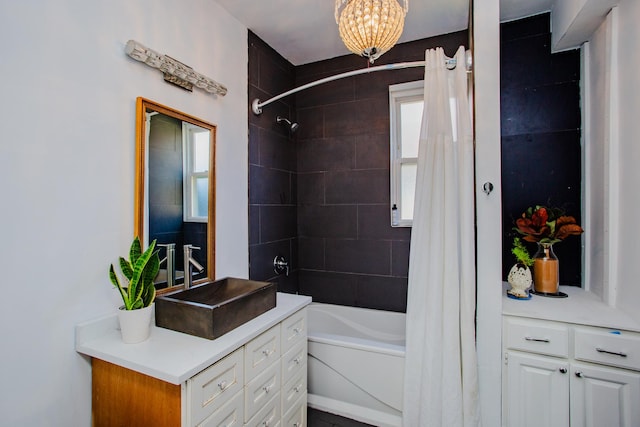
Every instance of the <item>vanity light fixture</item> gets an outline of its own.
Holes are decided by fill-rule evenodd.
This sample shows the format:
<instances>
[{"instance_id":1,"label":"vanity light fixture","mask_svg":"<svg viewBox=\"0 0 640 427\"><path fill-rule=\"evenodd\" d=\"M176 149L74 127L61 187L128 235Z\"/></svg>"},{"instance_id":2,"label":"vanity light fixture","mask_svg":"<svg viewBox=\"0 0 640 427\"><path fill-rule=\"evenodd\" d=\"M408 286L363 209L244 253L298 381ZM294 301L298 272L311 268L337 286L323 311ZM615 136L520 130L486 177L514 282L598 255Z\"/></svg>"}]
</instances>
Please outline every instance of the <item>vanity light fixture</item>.
<instances>
[{"instance_id":1,"label":"vanity light fixture","mask_svg":"<svg viewBox=\"0 0 640 427\"><path fill-rule=\"evenodd\" d=\"M335 19L338 26L340 35L346 47L353 53L369 58L369 62L373 63L379 57L395 45L402 34L405 16L408 11L408 0L339 0L335 0ZM404 3L401 7L400 1Z\"/></svg>"},{"instance_id":2,"label":"vanity light fixture","mask_svg":"<svg viewBox=\"0 0 640 427\"><path fill-rule=\"evenodd\" d=\"M227 88L214 80L194 71L192 68L166 55L163 55L133 40L129 40L125 47L125 52L132 58L159 70L164 74L165 80L169 82L191 91L193 86L197 87L213 94L225 96L227 92Z\"/></svg>"}]
</instances>

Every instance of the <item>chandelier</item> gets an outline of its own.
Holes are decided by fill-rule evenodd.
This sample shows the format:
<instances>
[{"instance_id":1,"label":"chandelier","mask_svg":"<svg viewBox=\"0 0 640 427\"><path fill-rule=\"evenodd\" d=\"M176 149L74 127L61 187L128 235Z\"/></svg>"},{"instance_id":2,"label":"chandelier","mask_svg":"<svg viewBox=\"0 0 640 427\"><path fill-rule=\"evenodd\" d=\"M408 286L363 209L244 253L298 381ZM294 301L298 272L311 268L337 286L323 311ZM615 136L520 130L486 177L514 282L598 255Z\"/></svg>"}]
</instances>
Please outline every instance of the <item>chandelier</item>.
<instances>
[{"instance_id":1,"label":"chandelier","mask_svg":"<svg viewBox=\"0 0 640 427\"><path fill-rule=\"evenodd\" d=\"M335 18L338 25L340 35L346 47L353 53L369 58L370 63L374 63L375 60L391 48L398 40L403 30L405 16L408 10L408 0L403 0L404 6L399 5L399 0L335 0ZM339 9L344 5L341 12Z\"/></svg>"}]
</instances>

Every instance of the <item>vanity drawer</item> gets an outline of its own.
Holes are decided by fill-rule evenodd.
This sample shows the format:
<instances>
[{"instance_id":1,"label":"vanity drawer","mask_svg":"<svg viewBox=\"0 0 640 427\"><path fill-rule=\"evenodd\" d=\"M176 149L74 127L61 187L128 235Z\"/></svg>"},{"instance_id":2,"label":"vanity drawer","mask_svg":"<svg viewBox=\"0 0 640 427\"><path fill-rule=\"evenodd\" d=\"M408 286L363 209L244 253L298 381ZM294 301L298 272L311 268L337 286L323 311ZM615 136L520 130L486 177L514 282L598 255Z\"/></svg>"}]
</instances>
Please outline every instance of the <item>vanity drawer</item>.
<instances>
[{"instance_id":1,"label":"vanity drawer","mask_svg":"<svg viewBox=\"0 0 640 427\"><path fill-rule=\"evenodd\" d=\"M195 426L200 427L238 427L243 426L244 405L243 392L239 392L203 421Z\"/></svg>"},{"instance_id":2,"label":"vanity drawer","mask_svg":"<svg viewBox=\"0 0 640 427\"><path fill-rule=\"evenodd\" d=\"M257 376L268 366L279 359L281 354L280 349L280 325L276 325L251 341L245 347L245 377L247 383Z\"/></svg>"},{"instance_id":3,"label":"vanity drawer","mask_svg":"<svg viewBox=\"0 0 640 427\"><path fill-rule=\"evenodd\" d=\"M290 380L296 373L300 371L303 366L306 365L307 355L307 341L305 340L295 345L292 349L282 356L282 380L283 384Z\"/></svg>"},{"instance_id":4,"label":"vanity drawer","mask_svg":"<svg viewBox=\"0 0 640 427\"><path fill-rule=\"evenodd\" d=\"M238 392L242 390L244 382L244 370L243 372L244 352L242 347L187 381L187 394L190 407L190 417L192 425L196 425L206 418L230 399Z\"/></svg>"},{"instance_id":5,"label":"vanity drawer","mask_svg":"<svg viewBox=\"0 0 640 427\"><path fill-rule=\"evenodd\" d=\"M245 420L251 419L257 411L261 409L273 396L279 393L282 384L281 379L281 374L280 363L275 363L261 373L248 383L245 388Z\"/></svg>"},{"instance_id":6,"label":"vanity drawer","mask_svg":"<svg viewBox=\"0 0 640 427\"><path fill-rule=\"evenodd\" d=\"M504 328L505 329L504 344L508 349L525 351L560 357L568 357L569 329L567 325L552 322L548 322L509 317L505 319Z\"/></svg>"},{"instance_id":7,"label":"vanity drawer","mask_svg":"<svg viewBox=\"0 0 640 427\"><path fill-rule=\"evenodd\" d=\"M303 427L307 425L307 396L306 391L289 411L284 414L282 422L282 427Z\"/></svg>"},{"instance_id":8,"label":"vanity drawer","mask_svg":"<svg viewBox=\"0 0 640 427\"><path fill-rule=\"evenodd\" d=\"M306 309L302 309L282 322L282 353L285 353L299 342L307 340L307 313Z\"/></svg>"},{"instance_id":9,"label":"vanity drawer","mask_svg":"<svg viewBox=\"0 0 640 427\"><path fill-rule=\"evenodd\" d=\"M575 342L575 359L593 362L635 370L640 370L640 334L631 332L621 331L616 331L600 328L592 328L576 327L574 336Z\"/></svg>"},{"instance_id":10,"label":"vanity drawer","mask_svg":"<svg viewBox=\"0 0 640 427\"><path fill-rule=\"evenodd\" d=\"M255 414L245 425L247 427L276 427L280 426L281 417L280 398L280 394L276 394L272 399Z\"/></svg>"},{"instance_id":11,"label":"vanity drawer","mask_svg":"<svg viewBox=\"0 0 640 427\"><path fill-rule=\"evenodd\" d=\"M282 412L287 413L297 402L297 400L307 392L307 379L306 364L302 370L283 386L282 393Z\"/></svg>"}]
</instances>

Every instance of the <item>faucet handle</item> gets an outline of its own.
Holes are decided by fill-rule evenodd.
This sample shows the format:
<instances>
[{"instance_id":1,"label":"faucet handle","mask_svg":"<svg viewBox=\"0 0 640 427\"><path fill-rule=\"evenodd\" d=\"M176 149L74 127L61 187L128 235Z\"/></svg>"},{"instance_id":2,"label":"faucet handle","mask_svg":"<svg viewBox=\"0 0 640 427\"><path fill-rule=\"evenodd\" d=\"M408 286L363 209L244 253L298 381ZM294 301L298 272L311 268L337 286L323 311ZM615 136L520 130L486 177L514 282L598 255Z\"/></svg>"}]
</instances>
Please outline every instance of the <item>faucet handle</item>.
<instances>
[{"instance_id":1,"label":"faucet handle","mask_svg":"<svg viewBox=\"0 0 640 427\"><path fill-rule=\"evenodd\" d=\"M279 275L283 274L284 272L287 277L289 274L289 265L288 263L282 255L279 255L274 258L273 262L274 272Z\"/></svg>"},{"instance_id":2,"label":"faucet handle","mask_svg":"<svg viewBox=\"0 0 640 427\"><path fill-rule=\"evenodd\" d=\"M184 248L189 248L193 250L193 249L198 250L202 249L200 248L202 247L198 247L191 244L188 244L184 245Z\"/></svg>"}]
</instances>

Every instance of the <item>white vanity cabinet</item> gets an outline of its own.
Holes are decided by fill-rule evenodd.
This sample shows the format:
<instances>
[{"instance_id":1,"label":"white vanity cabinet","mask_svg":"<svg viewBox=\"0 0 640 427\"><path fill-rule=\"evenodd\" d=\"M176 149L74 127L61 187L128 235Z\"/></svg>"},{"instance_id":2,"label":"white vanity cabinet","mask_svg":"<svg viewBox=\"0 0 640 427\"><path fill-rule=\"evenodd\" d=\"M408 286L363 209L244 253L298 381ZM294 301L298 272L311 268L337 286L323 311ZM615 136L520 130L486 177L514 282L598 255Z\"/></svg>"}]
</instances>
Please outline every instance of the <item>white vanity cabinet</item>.
<instances>
[{"instance_id":1,"label":"white vanity cabinet","mask_svg":"<svg viewBox=\"0 0 640 427\"><path fill-rule=\"evenodd\" d=\"M277 308L215 340L207 340L160 328L153 330L149 340L134 347L121 342L118 331L104 334L105 326L91 324L79 326L77 330L77 351L92 357L92 417L94 426L128 425L179 426L205 426L302 427L306 425L307 398L307 318L306 307L311 298L291 295L279 295ZM102 331L104 336L87 338L93 330ZM204 360L195 366L193 360ZM291 304L281 304L282 300Z\"/></svg>"},{"instance_id":2,"label":"white vanity cabinet","mask_svg":"<svg viewBox=\"0 0 640 427\"><path fill-rule=\"evenodd\" d=\"M503 316L503 354L504 358L503 379L503 425L511 427L556 426L560 427L597 426L614 426L635 427L640 426L640 333L614 329L580 325L571 323L512 316Z\"/></svg>"}]
</instances>

